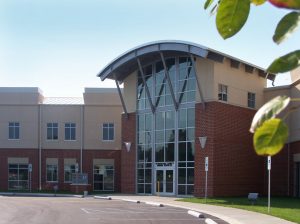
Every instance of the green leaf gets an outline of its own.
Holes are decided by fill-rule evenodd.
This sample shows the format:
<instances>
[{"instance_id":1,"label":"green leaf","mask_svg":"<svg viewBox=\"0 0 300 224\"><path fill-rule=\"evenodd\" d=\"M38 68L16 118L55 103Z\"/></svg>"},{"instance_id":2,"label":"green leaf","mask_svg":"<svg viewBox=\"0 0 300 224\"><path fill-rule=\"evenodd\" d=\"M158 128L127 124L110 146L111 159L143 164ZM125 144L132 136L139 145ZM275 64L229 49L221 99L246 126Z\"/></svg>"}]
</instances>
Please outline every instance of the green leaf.
<instances>
[{"instance_id":1,"label":"green leaf","mask_svg":"<svg viewBox=\"0 0 300 224\"><path fill-rule=\"evenodd\" d=\"M272 119L265 121L262 126L257 129L254 135L253 142L254 140L254 146L255 150L258 155L264 155L262 156L268 155L272 156L278 153L283 147L288 137L288 128L286 124L280 119L276 118L272 118Z\"/></svg>"},{"instance_id":2,"label":"green leaf","mask_svg":"<svg viewBox=\"0 0 300 224\"><path fill-rule=\"evenodd\" d=\"M216 20L216 24L219 34L225 39L231 37L237 33L244 25L247 20L250 10L250 0L221 0L219 6L217 13Z\"/></svg>"},{"instance_id":3,"label":"green leaf","mask_svg":"<svg viewBox=\"0 0 300 224\"><path fill-rule=\"evenodd\" d=\"M251 127L250 128L250 132L254 133L258 127L259 127L267 120L273 118L277 115L283 110L287 107L290 101L290 97L284 96L278 96L269 101L260 108L256 113L252 121Z\"/></svg>"},{"instance_id":4,"label":"green leaf","mask_svg":"<svg viewBox=\"0 0 300 224\"><path fill-rule=\"evenodd\" d=\"M206 0L204 7L205 10L215 1L213 0Z\"/></svg>"},{"instance_id":5,"label":"green leaf","mask_svg":"<svg viewBox=\"0 0 300 224\"><path fill-rule=\"evenodd\" d=\"M261 5L265 3L267 1L265 0L251 0L252 3L258 6L259 5Z\"/></svg>"},{"instance_id":6,"label":"green leaf","mask_svg":"<svg viewBox=\"0 0 300 224\"><path fill-rule=\"evenodd\" d=\"M269 0L269 2L277 7L281 8L296 9L300 9L300 0Z\"/></svg>"},{"instance_id":7,"label":"green leaf","mask_svg":"<svg viewBox=\"0 0 300 224\"><path fill-rule=\"evenodd\" d=\"M283 17L278 24L276 28L275 33L273 37L274 43L275 41L278 45L279 44L285 39L296 29L300 22L300 13L296 12L291 12Z\"/></svg>"},{"instance_id":8,"label":"green leaf","mask_svg":"<svg viewBox=\"0 0 300 224\"><path fill-rule=\"evenodd\" d=\"M297 50L274 60L270 66L268 67L267 71L271 73L282 73L287 72L296 68L300 65L300 50Z\"/></svg>"}]
</instances>

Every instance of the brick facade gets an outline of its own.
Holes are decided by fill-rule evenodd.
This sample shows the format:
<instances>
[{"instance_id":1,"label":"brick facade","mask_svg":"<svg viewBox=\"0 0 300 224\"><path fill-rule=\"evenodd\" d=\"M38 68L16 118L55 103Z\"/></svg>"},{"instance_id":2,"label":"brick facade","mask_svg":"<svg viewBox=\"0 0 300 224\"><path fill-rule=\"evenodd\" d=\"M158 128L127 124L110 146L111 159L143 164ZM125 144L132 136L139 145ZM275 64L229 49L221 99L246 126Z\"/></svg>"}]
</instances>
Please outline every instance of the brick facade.
<instances>
[{"instance_id":1,"label":"brick facade","mask_svg":"<svg viewBox=\"0 0 300 224\"><path fill-rule=\"evenodd\" d=\"M207 136L207 140L205 149L200 149L200 144L198 139L196 140L195 151L195 196L204 196L205 179L204 162L206 156L209 157L208 187L208 196L238 196L245 195L250 192L254 192L263 193L264 179L264 158L256 155L253 149L252 142L252 134L248 132L255 110L248 109L219 102L210 102L205 104L205 110L200 103L196 105L196 131L195 136Z\"/></svg>"},{"instance_id":2,"label":"brick facade","mask_svg":"<svg viewBox=\"0 0 300 224\"><path fill-rule=\"evenodd\" d=\"M127 119L124 113L122 116L122 140L121 163L121 192L124 193L136 193L136 184L135 186L136 180L136 113L129 113ZM124 142L131 142L131 149L128 153L127 151Z\"/></svg>"},{"instance_id":3,"label":"brick facade","mask_svg":"<svg viewBox=\"0 0 300 224\"><path fill-rule=\"evenodd\" d=\"M80 150L73 150L42 149L41 174L42 186L42 190L53 190L54 185L57 185L59 190L70 191L71 189L70 183L64 183L64 159L75 158L76 162L80 164ZM39 149L0 149L0 170L2 170L0 177L0 190L8 190L8 158L16 158L20 157L24 158L28 158L29 163L31 163L33 168L32 175L32 190L39 190ZM120 150L83 150L83 172L88 174L88 181L89 185L88 190L93 192L93 159L114 159L114 191L119 193L121 188L120 186L121 174L120 167L121 161L121 157ZM46 181L46 158L58 158L58 182L51 183Z\"/></svg>"},{"instance_id":4,"label":"brick facade","mask_svg":"<svg viewBox=\"0 0 300 224\"><path fill-rule=\"evenodd\" d=\"M38 160L39 162L38 153L38 149L0 149L0 171L1 169L0 178L0 190L7 190L8 188L8 158L13 157L17 157L28 158L29 163L31 163L33 168L32 173L32 189L38 189L39 185L38 179L39 177L39 172L38 167L39 165Z\"/></svg>"}]
</instances>

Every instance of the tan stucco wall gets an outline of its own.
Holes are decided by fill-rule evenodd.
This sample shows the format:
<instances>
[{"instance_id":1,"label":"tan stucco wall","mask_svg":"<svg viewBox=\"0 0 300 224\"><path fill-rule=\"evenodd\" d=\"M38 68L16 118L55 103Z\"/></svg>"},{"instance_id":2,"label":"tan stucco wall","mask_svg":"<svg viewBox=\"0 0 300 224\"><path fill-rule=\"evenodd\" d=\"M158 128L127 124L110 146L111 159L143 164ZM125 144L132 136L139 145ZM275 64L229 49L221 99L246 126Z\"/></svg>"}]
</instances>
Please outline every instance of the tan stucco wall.
<instances>
[{"instance_id":1,"label":"tan stucco wall","mask_svg":"<svg viewBox=\"0 0 300 224\"><path fill-rule=\"evenodd\" d=\"M29 149L38 147L38 106L30 106L20 105L18 106L0 105L0 136L1 148L27 148ZM9 133L8 135L9 127L8 129L9 122L20 122L20 140L8 140Z\"/></svg>"},{"instance_id":2,"label":"tan stucco wall","mask_svg":"<svg viewBox=\"0 0 300 224\"><path fill-rule=\"evenodd\" d=\"M136 92L137 86L136 88L137 82L137 71L127 76L127 77L124 81L124 100L128 114L136 111Z\"/></svg>"},{"instance_id":3,"label":"tan stucco wall","mask_svg":"<svg viewBox=\"0 0 300 224\"><path fill-rule=\"evenodd\" d=\"M258 76L257 70L254 69L253 73L246 73L245 70L244 64L240 64L240 67L237 69L230 66L230 59L225 59L223 63L214 63L214 99L218 101L218 85L223 84L228 86L228 103L231 104L246 107L248 106L248 92L256 93L256 109L263 105L264 99L263 93L266 82L265 78Z\"/></svg>"},{"instance_id":4,"label":"tan stucco wall","mask_svg":"<svg viewBox=\"0 0 300 224\"><path fill-rule=\"evenodd\" d=\"M214 62L210 60L202 58L197 57L196 60L196 67L198 78L199 83L203 97L205 101L212 101L214 98L213 86L214 80ZM196 102L201 102L200 94L199 93L197 85L196 87Z\"/></svg>"},{"instance_id":5,"label":"tan stucco wall","mask_svg":"<svg viewBox=\"0 0 300 224\"><path fill-rule=\"evenodd\" d=\"M49 149L80 149L81 143L80 135L81 125L80 121L81 115L80 111L81 106L73 105L43 105L42 108L42 126L41 124L42 130L42 148ZM65 123L76 123L76 140L68 141L65 140ZM47 140L47 123L58 123L58 140Z\"/></svg>"},{"instance_id":6,"label":"tan stucco wall","mask_svg":"<svg viewBox=\"0 0 300 224\"><path fill-rule=\"evenodd\" d=\"M15 105L32 105L40 103L43 99L42 93L41 93L39 89L34 87L30 88L25 88L19 87L21 88L15 87L0 87L0 103L4 105L4 104Z\"/></svg>"},{"instance_id":7,"label":"tan stucco wall","mask_svg":"<svg viewBox=\"0 0 300 224\"><path fill-rule=\"evenodd\" d=\"M293 84L294 82L300 79L300 67L298 67L298 68L293 70L292 72L291 70L291 80Z\"/></svg>"},{"instance_id":8,"label":"tan stucco wall","mask_svg":"<svg viewBox=\"0 0 300 224\"><path fill-rule=\"evenodd\" d=\"M120 97L119 96L116 88L105 88L101 89L87 88L85 93L83 94L84 98L84 101L85 105L109 105L107 106L114 105L121 105Z\"/></svg>"},{"instance_id":9,"label":"tan stucco wall","mask_svg":"<svg viewBox=\"0 0 300 224\"><path fill-rule=\"evenodd\" d=\"M110 149L114 150L117 149L121 149L121 120L122 106L109 106L111 107L103 106L102 107L96 106L86 106L84 110L84 149ZM102 141L102 123L114 123L114 129L115 133L114 137L115 137L114 141Z\"/></svg>"}]
</instances>

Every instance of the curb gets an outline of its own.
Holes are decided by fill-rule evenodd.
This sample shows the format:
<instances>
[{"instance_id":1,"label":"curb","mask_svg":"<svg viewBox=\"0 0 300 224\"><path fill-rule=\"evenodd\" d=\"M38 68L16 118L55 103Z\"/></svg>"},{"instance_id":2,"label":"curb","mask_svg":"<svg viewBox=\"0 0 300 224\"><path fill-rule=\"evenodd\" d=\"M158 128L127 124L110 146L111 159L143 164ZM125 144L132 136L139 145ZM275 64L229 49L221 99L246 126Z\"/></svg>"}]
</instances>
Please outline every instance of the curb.
<instances>
[{"instance_id":1,"label":"curb","mask_svg":"<svg viewBox=\"0 0 300 224\"><path fill-rule=\"evenodd\" d=\"M94 199L101 199L108 200L112 200L112 198L108 196L94 196Z\"/></svg>"},{"instance_id":2,"label":"curb","mask_svg":"<svg viewBox=\"0 0 300 224\"><path fill-rule=\"evenodd\" d=\"M152 205L153 206L164 207L164 205L160 203L153 202L147 201L149 202L145 202L145 204Z\"/></svg>"},{"instance_id":3,"label":"curb","mask_svg":"<svg viewBox=\"0 0 300 224\"><path fill-rule=\"evenodd\" d=\"M137 203L142 203L138 200L124 199L120 199L123 201Z\"/></svg>"},{"instance_id":4,"label":"curb","mask_svg":"<svg viewBox=\"0 0 300 224\"><path fill-rule=\"evenodd\" d=\"M29 197L84 197L81 195L64 194L45 193L26 193L10 192L0 192L0 196L12 196Z\"/></svg>"},{"instance_id":5,"label":"curb","mask_svg":"<svg viewBox=\"0 0 300 224\"><path fill-rule=\"evenodd\" d=\"M204 215L201 213L196 211L190 210L188 210L188 214L198 218L204 218Z\"/></svg>"}]
</instances>

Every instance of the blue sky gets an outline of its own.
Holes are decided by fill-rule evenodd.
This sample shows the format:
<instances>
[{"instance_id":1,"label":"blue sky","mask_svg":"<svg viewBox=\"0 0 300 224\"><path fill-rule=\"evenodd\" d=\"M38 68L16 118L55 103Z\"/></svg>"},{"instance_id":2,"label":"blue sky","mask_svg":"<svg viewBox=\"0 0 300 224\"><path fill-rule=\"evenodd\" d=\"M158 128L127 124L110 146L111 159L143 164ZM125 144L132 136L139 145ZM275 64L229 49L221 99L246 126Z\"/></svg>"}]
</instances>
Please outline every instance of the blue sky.
<instances>
[{"instance_id":1,"label":"blue sky","mask_svg":"<svg viewBox=\"0 0 300 224\"><path fill-rule=\"evenodd\" d=\"M86 87L115 87L113 82L109 81L102 82L96 76L99 71L112 60L124 52L138 45L157 40L182 40L194 42L217 50L265 68L276 58L300 47L300 32L297 32L286 41L279 46L272 42L272 36L278 20L289 11L275 8L268 3L258 7L252 6L250 16L243 30L232 38L225 41L218 35L215 25L215 18L210 16L208 11L203 10L204 0L186 0L182 1L174 0L142 0L138 1L110 0L88 0L82 1L72 0L0 0L0 74L1 86L29 86L40 87L46 96L80 96ZM283 75L276 83L281 84L288 83L289 79L287 75Z\"/></svg>"}]
</instances>

